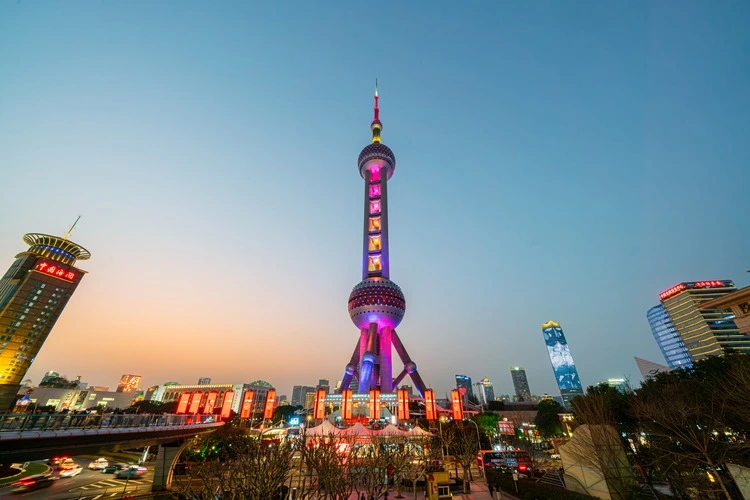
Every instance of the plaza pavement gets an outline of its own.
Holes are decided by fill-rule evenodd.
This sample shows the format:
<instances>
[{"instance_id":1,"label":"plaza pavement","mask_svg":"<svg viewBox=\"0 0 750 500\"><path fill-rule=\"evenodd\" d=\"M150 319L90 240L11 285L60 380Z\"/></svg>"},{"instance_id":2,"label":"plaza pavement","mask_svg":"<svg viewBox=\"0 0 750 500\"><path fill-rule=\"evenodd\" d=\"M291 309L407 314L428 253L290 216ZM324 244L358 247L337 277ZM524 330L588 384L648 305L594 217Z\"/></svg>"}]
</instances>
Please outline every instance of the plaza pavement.
<instances>
[{"instance_id":1,"label":"plaza pavement","mask_svg":"<svg viewBox=\"0 0 750 500\"><path fill-rule=\"evenodd\" d=\"M466 494L455 492L452 498L466 500L488 500L492 499L501 500L519 500L517 497L503 491L499 496L491 496L487 488L487 484L483 482L473 482L471 485L471 492ZM424 500L425 496L424 491L417 491L417 497L414 497L411 491L402 491L403 500ZM389 491L388 500L395 500L397 495L396 491ZM355 493L348 500L359 500Z\"/></svg>"}]
</instances>

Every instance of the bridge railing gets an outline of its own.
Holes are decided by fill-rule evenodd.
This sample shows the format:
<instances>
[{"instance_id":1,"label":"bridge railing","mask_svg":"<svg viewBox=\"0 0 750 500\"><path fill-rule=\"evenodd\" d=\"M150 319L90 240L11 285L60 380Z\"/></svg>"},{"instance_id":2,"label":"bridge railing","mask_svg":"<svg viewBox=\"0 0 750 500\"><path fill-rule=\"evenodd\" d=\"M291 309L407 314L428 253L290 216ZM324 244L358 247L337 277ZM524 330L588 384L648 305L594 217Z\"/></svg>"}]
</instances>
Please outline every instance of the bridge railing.
<instances>
[{"instance_id":1,"label":"bridge railing","mask_svg":"<svg viewBox=\"0 0 750 500\"><path fill-rule=\"evenodd\" d=\"M11 414L0 414L0 432L51 431L74 429L102 429L143 427L141 428L179 426L219 422L221 418L217 415L133 414L116 414L112 413L98 414L75 414L67 413L49 414L45 413L23 414Z\"/></svg>"}]
</instances>

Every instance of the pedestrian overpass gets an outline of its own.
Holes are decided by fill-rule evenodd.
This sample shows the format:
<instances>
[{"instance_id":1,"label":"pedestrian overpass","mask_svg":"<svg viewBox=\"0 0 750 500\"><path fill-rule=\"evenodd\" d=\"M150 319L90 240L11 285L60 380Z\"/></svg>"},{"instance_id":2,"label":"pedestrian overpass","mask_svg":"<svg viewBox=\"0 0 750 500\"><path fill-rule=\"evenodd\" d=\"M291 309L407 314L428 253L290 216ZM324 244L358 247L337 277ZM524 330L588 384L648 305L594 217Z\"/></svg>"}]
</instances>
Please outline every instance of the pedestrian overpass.
<instances>
[{"instance_id":1,"label":"pedestrian overpass","mask_svg":"<svg viewBox=\"0 0 750 500\"><path fill-rule=\"evenodd\" d=\"M213 432L224 425L218 415L130 414L8 414L0 415L0 463L16 463L50 458L55 455L94 454L103 454L107 452L146 446L159 446L154 472L153 490L167 489L171 484L173 468L185 445L197 435Z\"/></svg>"}]
</instances>

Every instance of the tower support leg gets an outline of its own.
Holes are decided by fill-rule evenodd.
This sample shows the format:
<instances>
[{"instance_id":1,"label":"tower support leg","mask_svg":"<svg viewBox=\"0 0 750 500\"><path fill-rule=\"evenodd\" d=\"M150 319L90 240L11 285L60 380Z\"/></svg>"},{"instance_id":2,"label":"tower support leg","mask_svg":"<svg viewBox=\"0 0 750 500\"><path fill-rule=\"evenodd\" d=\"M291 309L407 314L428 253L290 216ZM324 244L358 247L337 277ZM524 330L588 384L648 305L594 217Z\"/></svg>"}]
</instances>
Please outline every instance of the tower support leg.
<instances>
[{"instance_id":1,"label":"tower support leg","mask_svg":"<svg viewBox=\"0 0 750 500\"><path fill-rule=\"evenodd\" d=\"M419 394L423 397L426 387L422 379L417 370L416 364L411 359L409 355L395 330L393 330L391 335L393 346L404 364L404 369L410 376ZM400 374L399 378L403 378Z\"/></svg>"},{"instance_id":2,"label":"tower support leg","mask_svg":"<svg viewBox=\"0 0 750 500\"><path fill-rule=\"evenodd\" d=\"M377 360L376 355L378 331L377 330L378 325L375 323L370 323L367 335L367 343L364 355L362 356L361 363L359 385L358 393L368 393L373 383L374 366Z\"/></svg>"},{"instance_id":3,"label":"tower support leg","mask_svg":"<svg viewBox=\"0 0 750 500\"><path fill-rule=\"evenodd\" d=\"M346 368L339 390L339 392L349 388L352 378L356 373L358 379L358 374L356 368L360 358L360 348L359 343L355 347L354 351Z\"/></svg>"}]
</instances>

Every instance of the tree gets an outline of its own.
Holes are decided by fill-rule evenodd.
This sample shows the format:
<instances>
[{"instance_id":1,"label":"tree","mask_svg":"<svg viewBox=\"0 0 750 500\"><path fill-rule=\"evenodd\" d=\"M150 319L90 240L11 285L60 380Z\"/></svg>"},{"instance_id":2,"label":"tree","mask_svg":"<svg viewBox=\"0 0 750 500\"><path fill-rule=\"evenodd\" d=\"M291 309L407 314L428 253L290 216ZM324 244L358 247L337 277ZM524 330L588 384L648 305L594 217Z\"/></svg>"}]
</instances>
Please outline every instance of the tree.
<instances>
[{"instance_id":1,"label":"tree","mask_svg":"<svg viewBox=\"0 0 750 500\"><path fill-rule=\"evenodd\" d=\"M310 474L310 491L316 493L317 498L326 499L345 499L349 498L358 482L360 472L356 463L356 448L354 439L341 438L331 435L302 447L303 459Z\"/></svg>"},{"instance_id":2,"label":"tree","mask_svg":"<svg viewBox=\"0 0 750 500\"><path fill-rule=\"evenodd\" d=\"M56 377L51 377L47 380L40 383L38 387L63 388L78 388L78 381L70 381L63 377L59 376L54 376Z\"/></svg>"},{"instance_id":3,"label":"tree","mask_svg":"<svg viewBox=\"0 0 750 500\"><path fill-rule=\"evenodd\" d=\"M284 488L292 474L294 449L291 443L285 440L271 445L261 442L260 435L249 435L239 428L226 426L211 439L199 439L198 442L210 446L211 453L204 453L201 460L189 468L188 480L184 485L185 493L196 494L201 498L254 498L273 499L284 498ZM200 481L200 486L194 486L193 479Z\"/></svg>"},{"instance_id":4,"label":"tree","mask_svg":"<svg viewBox=\"0 0 750 500\"><path fill-rule=\"evenodd\" d=\"M470 477L470 469L475 460L479 450L479 446L476 431L471 425L463 425L463 422L454 422L443 431L449 452L462 467L463 471L463 482L464 494L469 490L467 488Z\"/></svg>"},{"instance_id":5,"label":"tree","mask_svg":"<svg viewBox=\"0 0 750 500\"><path fill-rule=\"evenodd\" d=\"M565 413L565 409L560 404L553 400L543 400L538 403L537 408L537 414L534 420L538 433L544 438L554 438L562 435L562 431L559 416L560 413Z\"/></svg>"},{"instance_id":6,"label":"tree","mask_svg":"<svg viewBox=\"0 0 750 500\"><path fill-rule=\"evenodd\" d=\"M272 416L271 423L275 425L282 421L284 422L288 422L296 412L304 408L301 406L295 406L287 405L285 406L279 406L275 408Z\"/></svg>"},{"instance_id":7,"label":"tree","mask_svg":"<svg viewBox=\"0 0 750 500\"><path fill-rule=\"evenodd\" d=\"M498 430L498 423L501 419L501 417L494 413L481 413L476 416L473 419L477 425L480 432L481 438L480 449L491 449Z\"/></svg>"}]
</instances>

